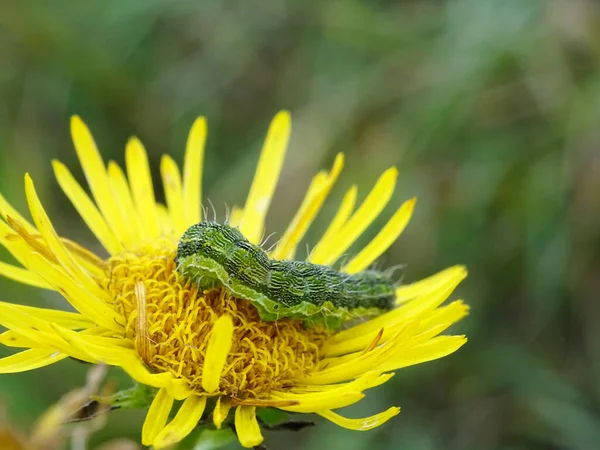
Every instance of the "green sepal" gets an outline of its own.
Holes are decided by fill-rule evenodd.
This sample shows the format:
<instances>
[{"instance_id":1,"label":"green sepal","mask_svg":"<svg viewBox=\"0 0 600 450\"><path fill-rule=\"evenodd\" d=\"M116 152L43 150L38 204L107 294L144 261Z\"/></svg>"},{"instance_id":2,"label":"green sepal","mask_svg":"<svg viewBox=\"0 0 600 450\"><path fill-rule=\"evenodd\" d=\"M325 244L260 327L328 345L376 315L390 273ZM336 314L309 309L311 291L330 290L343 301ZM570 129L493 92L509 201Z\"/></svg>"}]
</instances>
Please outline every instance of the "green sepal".
<instances>
[{"instance_id":1,"label":"green sepal","mask_svg":"<svg viewBox=\"0 0 600 450\"><path fill-rule=\"evenodd\" d=\"M141 409L148 408L151 404L158 391L158 389L142 384L135 383L133 387L119 391L110 396L92 396L91 399L103 404L110 405L112 409Z\"/></svg>"}]
</instances>

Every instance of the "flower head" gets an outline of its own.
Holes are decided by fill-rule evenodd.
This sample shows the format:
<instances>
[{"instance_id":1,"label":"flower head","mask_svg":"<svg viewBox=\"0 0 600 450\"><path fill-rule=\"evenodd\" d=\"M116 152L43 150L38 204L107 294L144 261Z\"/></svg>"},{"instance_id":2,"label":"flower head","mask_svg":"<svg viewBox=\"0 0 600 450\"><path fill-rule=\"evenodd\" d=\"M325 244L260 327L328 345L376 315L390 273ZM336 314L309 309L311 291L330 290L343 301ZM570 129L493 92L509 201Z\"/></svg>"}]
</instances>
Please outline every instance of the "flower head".
<instances>
[{"instance_id":1,"label":"flower head","mask_svg":"<svg viewBox=\"0 0 600 450\"><path fill-rule=\"evenodd\" d=\"M104 163L90 133L79 117L73 117L71 124L72 137L91 192L90 197L63 164L54 160L54 172L62 189L109 255L104 258L58 234L42 205L30 175L25 175L25 190L33 224L26 220L0 195L0 242L14 257L20 265L0 262L0 274L24 284L59 292L75 309L75 313L0 302L0 324L9 330L0 335L0 343L23 350L0 360L0 374L36 369L70 357L96 364L119 366L139 384L156 388L142 431L142 444L162 448L184 439L201 421L210 417L215 427L232 426L244 447L258 446L263 440L256 411L268 406L295 413L315 413L347 429L366 430L379 426L400 412L397 406L365 419L348 419L333 411L361 400L367 390L389 381L396 369L447 356L467 342L465 336L439 336L444 330L467 314L469 308L459 300L441 306L467 273L463 266L454 266L424 280L396 287L395 309L368 320L355 321L342 329L306 325L300 320L283 318L276 321L263 321L253 303L222 288L202 289L193 281L181 275L174 260L179 239L188 227L203 221L201 184L206 126L203 117L195 121L187 143L183 174L169 156L163 156L160 167L167 205L156 203L147 155L140 141L132 137L126 147L126 174L115 162ZM357 187L349 188L328 228L308 257L310 262L331 267L385 208L394 190L398 171L392 168L384 172L364 201L356 208ZM227 221L252 243L260 245L267 213L280 173L290 134L289 113L279 112L270 127L245 207L232 209ZM312 179L300 208L269 257L276 260L290 260L343 168L343 156L338 154L330 171L321 171ZM365 270L395 241L410 220L415 200L404 202L370 243L340 269L351 275ZM181 402L175 416L169 419L176 402Z\"/></svg>"}]
</instances>

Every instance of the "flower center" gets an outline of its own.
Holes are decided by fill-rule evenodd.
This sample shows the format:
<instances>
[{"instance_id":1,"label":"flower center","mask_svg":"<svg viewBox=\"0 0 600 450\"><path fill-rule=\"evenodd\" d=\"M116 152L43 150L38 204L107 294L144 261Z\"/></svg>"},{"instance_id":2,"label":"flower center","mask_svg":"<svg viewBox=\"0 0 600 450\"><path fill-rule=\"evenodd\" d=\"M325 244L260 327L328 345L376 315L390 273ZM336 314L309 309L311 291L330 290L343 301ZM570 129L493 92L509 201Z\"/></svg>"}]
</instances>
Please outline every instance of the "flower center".
<instances>
[{"instance_id":1,"label":"flower center","mask_svg":"<svg viewBox=\"0 0 600 450\"><path fill-rule=\"evenodd\" d=\"M125 320L125 336L134 342L137 351L148 367L158 372L167 371L178 377L186 379L193 389L202 392L201 382L208 341L213 325L220 316L227 314L232 317L234 325L233 343L221 375L219 393L241 399L266 398L271 390L280 390L292 387L296 379L317 369L320 358L319 350L329 333L322 328L306 329L299 321L283 319L276 322L262 322L256 309L249 301L232 297L222 289L199 292L193 283L182 278L176 271L172 241L165 241L156 246L141 249L135 253L125 253L109 258L105 271L105 286Z\"/></svg>"}]
</instances>

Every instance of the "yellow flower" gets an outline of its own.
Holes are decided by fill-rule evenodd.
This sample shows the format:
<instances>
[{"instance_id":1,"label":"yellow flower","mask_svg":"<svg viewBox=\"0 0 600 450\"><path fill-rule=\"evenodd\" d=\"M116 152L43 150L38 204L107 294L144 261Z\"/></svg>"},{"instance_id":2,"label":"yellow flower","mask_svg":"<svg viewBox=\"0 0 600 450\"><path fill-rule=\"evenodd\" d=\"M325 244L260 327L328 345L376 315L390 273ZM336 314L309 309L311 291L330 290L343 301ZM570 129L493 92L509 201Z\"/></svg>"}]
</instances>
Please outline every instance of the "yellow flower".
<instances>
[{"instance_id":1,"label":"yellow flower","mask_svg":"<svg viewBox=\"0 0 600 450\"><path fill-rule=\"evenodd\" d=\"M367 430L379 426L400 412L396 406L367 418L351 419L332 411L362 400L366 390L387 382L396 369L440 358L454 352L466 342L465 336L439 336L444 330L467 314L469 308L460 300L441 306L467 273L463 266L452 267L421 281L397 287L396 309L341 330L304 326L298 320L261 321L255 308L247 300L233 298L223 290L200 291L177 273L174 260L178 239L188 227L202 220L201 183L206 125L203 117L196 120L188 137L183 174L169 156L164 156L160 166L167 206L156 203L147 155L140 141L132 137L126 147L126 174L114 161L105 165L85 124L76 115L71 122L72 137L91 192L91 199L64 165L54 160L55 177L66 195L109 254L105 259L57 234L39 199L30 175L25 175L25 191L33 223L28 222L0 195L0 242L21 265L0 262L0 274L24 284L59 292L77 312L44 309L0 302L0 324L9 330L0 335L2 345L25 349L0 361L0 374L37 369L68 357L120 367L140 384L157 388L142 430L142 443L160 449L182 440L210 413L206 407L209 398L215 427L233 426L243 447L259 446L263 438L255 410L268 406L295 413L315 413L343 427L354 430ZM311 263L333 265L384 209L394 190L398 170L392 168L384 172L364 201L356 208L357 189L354 185L345 195L330 225L309 256ZM232 209L228 224L237 227L253 243L258 244L263 236L265 218L278 180L290 134L290 115L280 111L271 123L245 207ZM343 168L343 155L338 155L331 170L319 172L310 183L302 205L269 257L290 260ZM348 274L363 271L395 241L409 221L416 199L406 201L366 247L340 269ZM172 419L168 419L176 401L183 401Z\"/></svg>"}]
</instances>

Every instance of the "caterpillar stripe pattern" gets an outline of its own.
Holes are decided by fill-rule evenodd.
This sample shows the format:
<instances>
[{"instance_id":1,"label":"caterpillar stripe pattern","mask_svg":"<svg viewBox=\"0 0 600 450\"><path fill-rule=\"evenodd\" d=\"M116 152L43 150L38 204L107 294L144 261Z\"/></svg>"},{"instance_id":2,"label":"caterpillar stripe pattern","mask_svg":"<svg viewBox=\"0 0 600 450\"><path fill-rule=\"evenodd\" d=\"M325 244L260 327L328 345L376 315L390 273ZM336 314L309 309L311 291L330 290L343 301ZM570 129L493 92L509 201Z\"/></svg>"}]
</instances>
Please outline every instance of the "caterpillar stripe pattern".
<instances>
[{"instance_id":1,"label":"caterpillar stripe pattern","mask_svg":"<svg viewBox=\"0 0 600 450\"><path fill-rule=\"evenodd\" d=\"M353 318L378 315L392 308L395 295L395 284L391 278L391 274L370 270L350 275L337 271L330 267L303 261L283 261L270 259L262 248L249 242L238 229L211 221L205 221L192 226L187 230L179 241L175 260L179 274L195 281L201 289L210 289L222 286L235 297L249 300L257 309L262 320L273 321L282 318L302 319L308 326L323 323L329 327L338 327L345 321Z\"/></svg>"}]
</instances>

